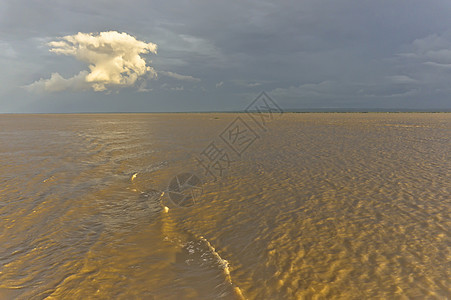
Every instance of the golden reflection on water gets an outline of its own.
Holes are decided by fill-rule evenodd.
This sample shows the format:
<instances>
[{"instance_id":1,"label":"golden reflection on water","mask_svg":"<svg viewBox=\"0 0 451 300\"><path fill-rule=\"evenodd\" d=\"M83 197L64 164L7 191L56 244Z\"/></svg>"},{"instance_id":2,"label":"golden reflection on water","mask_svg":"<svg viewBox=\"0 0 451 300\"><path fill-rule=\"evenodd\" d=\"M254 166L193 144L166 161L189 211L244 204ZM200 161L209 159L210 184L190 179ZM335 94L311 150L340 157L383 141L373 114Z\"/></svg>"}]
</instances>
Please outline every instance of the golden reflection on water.
<instances>
[{"instance_id":1,"label":"golden reflection on water","mask_svg":"<svg viewBox=\"0 0 451 300\"><path fill-rule=\"evenodd\" d=\"M174 175L196 169L194 158L237 116L233 114L54 115L0 115L0 299L61 298L240 299L239 290L248 299L340 298L344 299L391 298L451 298L450 177L450 114L285 114L271 124L250 149L234 162L225 176L216 182L208 181L203 185L204 193L195 206L163 212L159 202L160 194Z\"/></svg>"}]
</instances>

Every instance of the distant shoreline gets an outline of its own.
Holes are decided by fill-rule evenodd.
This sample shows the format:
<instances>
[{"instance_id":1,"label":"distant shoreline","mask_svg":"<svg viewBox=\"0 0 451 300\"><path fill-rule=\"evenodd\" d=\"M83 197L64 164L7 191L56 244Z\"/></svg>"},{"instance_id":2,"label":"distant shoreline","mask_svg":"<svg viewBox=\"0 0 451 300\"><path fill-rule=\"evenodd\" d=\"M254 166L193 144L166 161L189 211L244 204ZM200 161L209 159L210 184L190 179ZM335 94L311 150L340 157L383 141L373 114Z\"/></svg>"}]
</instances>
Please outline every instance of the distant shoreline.
<instances>
[{"instance_id":1,"label":"distant shoreline","mask_svg":"<svg viewBox=\"0 0 451 300\"><path fill-rule=\"evenodd\" d=\"M248 112L242 111L203 111L171 112L167 112L35 112L31 113L21 112L8 112L0 113L0 115L64 115L97 114L244 114ZM383 110L342 110L344 111L336 110L286 110L282 113L298 114L299 113L451 113L451 109L449 110ZM256 111L249 113L257 113Z\"/></svg>"}]
</instances>

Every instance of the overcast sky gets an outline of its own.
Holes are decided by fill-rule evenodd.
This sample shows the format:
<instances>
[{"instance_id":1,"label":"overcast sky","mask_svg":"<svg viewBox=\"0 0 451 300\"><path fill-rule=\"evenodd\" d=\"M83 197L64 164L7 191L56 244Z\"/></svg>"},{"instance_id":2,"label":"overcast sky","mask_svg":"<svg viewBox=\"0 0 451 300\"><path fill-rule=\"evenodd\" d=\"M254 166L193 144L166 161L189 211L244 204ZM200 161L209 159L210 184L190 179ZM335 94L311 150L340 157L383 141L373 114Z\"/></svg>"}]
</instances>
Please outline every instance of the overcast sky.
<instances>
[{"instance_id":1,"label":"overcast sky","mask_svg":"<svg viewBox=\"0 0 451 300\"><path fill-rule=\"evenodd\" d=\"M372 108L451 109L451 1L419 0L355 1L345 0L322 1L314 0L290 1L132 1L128 1L0 0L0 112L104 112L211 111L244 109L260 91L266 91L284 109L339 108Z\"/></svg>"}]
</instances>

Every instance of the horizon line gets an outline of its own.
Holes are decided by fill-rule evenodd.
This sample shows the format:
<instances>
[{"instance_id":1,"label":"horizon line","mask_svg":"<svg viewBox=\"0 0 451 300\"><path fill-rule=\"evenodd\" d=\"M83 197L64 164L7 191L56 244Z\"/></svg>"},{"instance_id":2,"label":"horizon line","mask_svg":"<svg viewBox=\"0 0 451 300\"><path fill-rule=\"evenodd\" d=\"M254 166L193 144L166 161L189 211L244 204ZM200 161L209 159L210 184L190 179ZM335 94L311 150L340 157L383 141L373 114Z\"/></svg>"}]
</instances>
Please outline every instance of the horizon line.
<instances>
[{"instance_id":1,"label":"horizon line","mask_svg":"<svg viewBox=\"0 0 451 300\"><path fill-rule=\"evenodd\" d=\"M389 109L377 108L342 108L344 109L336 108L312 108L310 109L286 109L281 112L284 113L450 113L451 109L418 109L396 108ZM225 110L221 111L143 111L132 111L128 112L124 111L103 111L81 112L0 112L1 115L10 114L161 114L168 113L166 114L175 113L254 113L258 111L247 112L243 110L232 110L228 111Z\"/></svg>"}]
</instances>

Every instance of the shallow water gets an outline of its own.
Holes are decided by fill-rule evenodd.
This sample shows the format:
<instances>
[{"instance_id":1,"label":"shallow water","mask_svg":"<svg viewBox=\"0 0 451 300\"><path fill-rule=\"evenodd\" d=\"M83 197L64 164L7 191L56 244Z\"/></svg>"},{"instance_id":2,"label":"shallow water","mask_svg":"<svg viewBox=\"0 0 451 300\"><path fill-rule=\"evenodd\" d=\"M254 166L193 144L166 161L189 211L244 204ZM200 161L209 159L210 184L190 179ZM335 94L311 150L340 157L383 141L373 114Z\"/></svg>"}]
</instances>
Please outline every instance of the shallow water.
<instances>
[{"instance_id":1,"label":"shallow water","mask_svg":"<svg viewBox=\"0 0 451 300\"><path fill-rule=\"evenodd\" d=\"M451 297L451 247L450 146L451 114L348 114L316 113L312 114L285 114L269 123L265 132L245 115L239 115L259 137L239 156L224 145L219 135L238 115L234 114L115 114L93 115L0 115L0 299L118 298L179 299L266 299L327 298L350 299L381 298L428 298L445 299ZM203 192L192 207L164 209L160 203L169 203L167 187L173 176L185 172L197 174L203 181ZM216 181L205 174L196 159L212 141L227 151L232 159L230 165Z\"/></svg>"}]
</instances>

